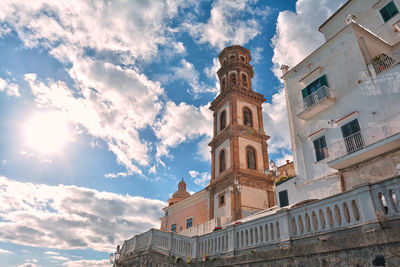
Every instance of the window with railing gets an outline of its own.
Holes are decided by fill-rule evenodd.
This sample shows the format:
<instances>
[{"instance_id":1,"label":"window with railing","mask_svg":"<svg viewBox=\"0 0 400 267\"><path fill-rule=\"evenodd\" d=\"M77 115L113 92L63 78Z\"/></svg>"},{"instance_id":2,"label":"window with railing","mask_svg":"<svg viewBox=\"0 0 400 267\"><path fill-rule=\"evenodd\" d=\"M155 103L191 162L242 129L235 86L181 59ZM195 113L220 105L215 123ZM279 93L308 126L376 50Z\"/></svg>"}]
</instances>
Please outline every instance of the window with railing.
<instances>
[{"instance_id":1,"label":"window with railing","mask_svg":"<svg viewBox=\"0 0 400 267\"><path fill-rule=\"evenodd\" d=\"M361 149L365 146L363 136L357 119L354 120L342 126L341 125L341 129L345 144L348 155L349 154Z\"/></svg>"},{"instance_id":2,"label":"window with railing","mask_svg":"<svg viewBox=\"0 0 400 267\"><path fill-rule=\"evenodd\" d=\"M326 75L324 75L319 78L310 84L305 88L302 90L303 104L304 108L308 108L324 99L328 96L328 85L326 77Z\"/></svg>"}]
</instances>

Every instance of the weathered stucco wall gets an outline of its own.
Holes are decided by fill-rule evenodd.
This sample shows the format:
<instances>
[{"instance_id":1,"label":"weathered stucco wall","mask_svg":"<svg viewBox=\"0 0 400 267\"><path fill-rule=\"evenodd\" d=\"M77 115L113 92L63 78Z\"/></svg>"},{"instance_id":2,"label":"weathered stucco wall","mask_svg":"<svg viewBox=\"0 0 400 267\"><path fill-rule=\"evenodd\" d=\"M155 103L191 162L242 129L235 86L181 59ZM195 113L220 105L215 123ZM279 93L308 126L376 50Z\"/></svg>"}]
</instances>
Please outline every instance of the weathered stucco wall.
<instances>
[{"instance_id":1,"label":"weathered stucco wall","mask_svg":"<svg viewBox=\"0 0 400 267\"><path fill-rule=\"evenodd\" d=\"M373 159L361 163L351 167L343 170L343 174L346 191L350 189L354 186L367 182L371 183L376 182L395 176L395 167L400 161L400 150L397 150L390 152Z\"/></svg>"}]
</instances>

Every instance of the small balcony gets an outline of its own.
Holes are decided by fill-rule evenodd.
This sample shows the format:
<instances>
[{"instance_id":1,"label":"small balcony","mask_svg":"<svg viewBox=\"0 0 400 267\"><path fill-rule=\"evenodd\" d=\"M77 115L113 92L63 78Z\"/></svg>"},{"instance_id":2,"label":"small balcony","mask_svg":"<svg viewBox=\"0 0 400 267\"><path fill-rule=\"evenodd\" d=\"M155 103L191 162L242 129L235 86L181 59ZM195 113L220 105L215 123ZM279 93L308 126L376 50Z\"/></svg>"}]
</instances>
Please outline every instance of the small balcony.
<instances>
[{"instance_id":1,"label":"small balcony","mask_svg":"<svg viewBox=\"0 0 400 267\"><path fill-rule=\"evenodd\" d=\"M304 98L303 99L303 107L301 112L297 114L297 117L304 120L307 120L311 118L318 113L328 108L337 102L335 97L333 97L332 90L328 87L324 85L325 86L322 86L311 94Z\"/></svg>"},{"instance_id":2,"label":"small balcony","mask_svg":"<svg viewBox=\"0 0 400 267\"><path fill-rule=\"evenodd\" d=\"M400 113L398 113L382 121L377 122L370 126L359 131L333 144L328 147L329 153L328 165L335 169L340 169L348 167L400 147Z\"/></svg>"},{"instance_id":3,"label":"small balcony","mask_svg":"<svg viewBox=\"0 0 400 267\"><path fill-rule=\"evenodd\" d=\"M381 54L377 56L372 59L372 64L377 75L386 70L400 63L400 50L397 50L388 55L384 54Z\"/></svg>"}]
</instances>

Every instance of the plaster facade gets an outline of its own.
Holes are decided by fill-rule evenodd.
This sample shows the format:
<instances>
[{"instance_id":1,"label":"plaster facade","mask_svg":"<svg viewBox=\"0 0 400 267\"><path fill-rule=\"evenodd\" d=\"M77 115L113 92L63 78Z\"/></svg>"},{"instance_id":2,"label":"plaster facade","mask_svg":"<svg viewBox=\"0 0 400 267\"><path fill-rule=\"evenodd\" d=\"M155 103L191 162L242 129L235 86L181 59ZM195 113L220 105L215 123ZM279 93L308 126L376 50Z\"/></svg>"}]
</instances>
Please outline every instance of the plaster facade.
<instances>
[{"instance_id":1,"label":"plaster facade","mask_svg":"<svg viewBox=\"0 0 400 267\"><path fill-rule=\"evenodd\" d=\"M400 19L399 13L383 25L379 7L391 1L348 1L348 2L319 28L325 34L326 42L301 62L292 68L282 66L288 112L290 131L296 178L277 186L276 191L288 190L290 204L309 199L313 199L339 193L365 181L369 181L366 174L359 176L358 166L368 165L369 160L387 153L387 158L391 158L393 162L398 162L395 151L400 147L400 119L400 87L398 82L400 78L400 52L399 48L400 34L393 31L393 25L388 26L392 21ZM389 177L389 173L394 173L394 163L388 164L382 160L372 166L363 168L363 170L374 168L389 168L384 171L375 171L374 181L381 180ZM345 136L344 128L354 121L352 125L353 134ZM355 15L355 19L345 22L349 14ZM320 87L310 87L316 82L320 82ZM304 91L308 88L313 88L311 93ZM382 64L383 60L387 60L389 64ZM399 7L399 1L393 1ZM319 146L320 152L316 153Z\"/></svg>"}]
</instances>

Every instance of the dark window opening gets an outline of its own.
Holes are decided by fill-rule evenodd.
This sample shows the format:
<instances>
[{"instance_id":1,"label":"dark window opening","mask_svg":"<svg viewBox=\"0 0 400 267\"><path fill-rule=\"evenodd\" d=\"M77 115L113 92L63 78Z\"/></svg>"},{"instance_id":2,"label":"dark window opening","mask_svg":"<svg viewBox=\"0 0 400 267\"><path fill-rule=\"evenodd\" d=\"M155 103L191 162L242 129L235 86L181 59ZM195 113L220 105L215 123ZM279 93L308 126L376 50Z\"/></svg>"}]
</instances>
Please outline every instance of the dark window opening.
<instances>
[{"instance_id":1,"label":"dark window opening","mask_svg":"<svg viewBox=\"0 0 400 267\"><path fill-rule=\"evenodd\" d=\"M287 190L284 190L279 192L279 201L280 207L284 207L289 205L288 197L288 193Z\"/></svg>"},{"instance_id":2,"label":"dark window opening","mask_svg":"<svg viewBox=\"0 0 400 267\"><path fill-rule=\"evenodd\" d=\"M226 126L226 112L225 110L221 112L220 119L220 130L222 131Z\"/></svg>"},{"instance_id":3,"label":"dark window opening","mask_svg":"<svg viewBox=\"0 0 400 267\"><path fill-rule=\"evenodd\" d=\"M232 84L236 84L236 79L237 81L236 77L236 73L232 73L230 76L230 79Z\"/></svg>"},{"instance_id":4,"label":"dark window opening","mask_svg":"<svg viewBox=\"0 0 400 267\"><path fill-rule=\"evenodd\" d=\"M225 204L225 200L224 195L221 195L219 198L219 207L226 205Z\"/></svg>"},{"instance_id":5,"label":"dark window opening","mask_svg":"<svg viewBox=\"0 0 400 267\"><path fill-rule=\"evenodd\" d=\"M247 79L247 75L246 74L242 74L242 85L246 87L248 86Z\"/></svg>"},{"instance_id":6,"label":"dark window opening","mask_svg":"<svg viewBox=\"0 0 400 267\"><path fill-rule=\"evenodd\" d=\"M186 229L190 228L191 226L192 228L193 222L193 218L189 218L188 220L187 218L186 225Z\"/></svg>"},{"instance_id":7,"label":"dark window opening","mask_svg":"<svg viewBox=\"0 0 400 267\"><path fill-rule=\"evenodd\" d=\"M243 112L244 121L244 125L252 127L252 115L251 111L247 108L245 108Z\"/></svg>"},{"instance_id":8,"label":"dark window opening","mask_svg":"<svg viewBox=\"0 0 400 267\"><path fill-rule=\"evenodd\" d=\"M247 165L249 169L256 169L256 154L255 150L251 147L247 147L246 151L247 159Z\"/></svg>"},{"instance_id":9,"label":"dark window opening","mask_svg":"<svg viewBox=\"0 0 400 267\"><path fill-rule=\"evenodd\" d=\"M328 150L326 142L325 136L323 136L313 141L315 152L317 162L318 161L322 160L328 157Z\"/></svg>"},{"instance_id":10,"label":"dark window opening","mask_svg":"<svg viewBox=\"0 0 400 267\"><path fill-rule=\"evenodd\" d=\"M176 232L176 224L172 224L171 227L171 232Z\"/></svg>"},{"instance_id":11,"label":"dark window opening","mask_svg":"<svg viewBox=\"0 0 400 267\"><path fill-rule=\"evenodd\" d=\"M224 77L221 82L221 86L223 90L225 87L225 82L226 84L225 78L226 77Z\"/></svg>"},{"instance_id":12,"label":"dark window opening","mask_svg":"<svg viewBox=\"0 0 400 267\"><path fill-rule=\"evenodd\" d=\"M245 62L245 57L244 56L240 56L240 60L243 62Z\"/></svg>"},{"instance_id":13,"label":"dark window opening","mask_svg":"<svg viewBox=\"0 0 400 267\"><path fill-rule=\"evenodd\" d=\"M391 0L388 4L383 7L380 11L380 13L384 21L385 22L386 22L399 13L399 12L394 2L392 1Z\"/></svg>"},{"instance_id":14,"label":"dark window opening","mask_svg":"<svg viewBox=\"0 0 400 267\"><path fill-rule=\"evenodd\" d=\"M357 119L354 120L342 126L341 125L341 129L345 144L346 148L348 154L352 153L364 147L364 143L362 133Z\"/></svg>"},{"instance_id":15,"label":"dark window opening","mask_svg":"<svg viewBox=\"0 0 400 267\"><path fill-rule=\"evenodd\" d=\"M219 159L219 172L222 173L225 169L225 150L223 150L220 152Z\"/></svg>"}]
</instances>

